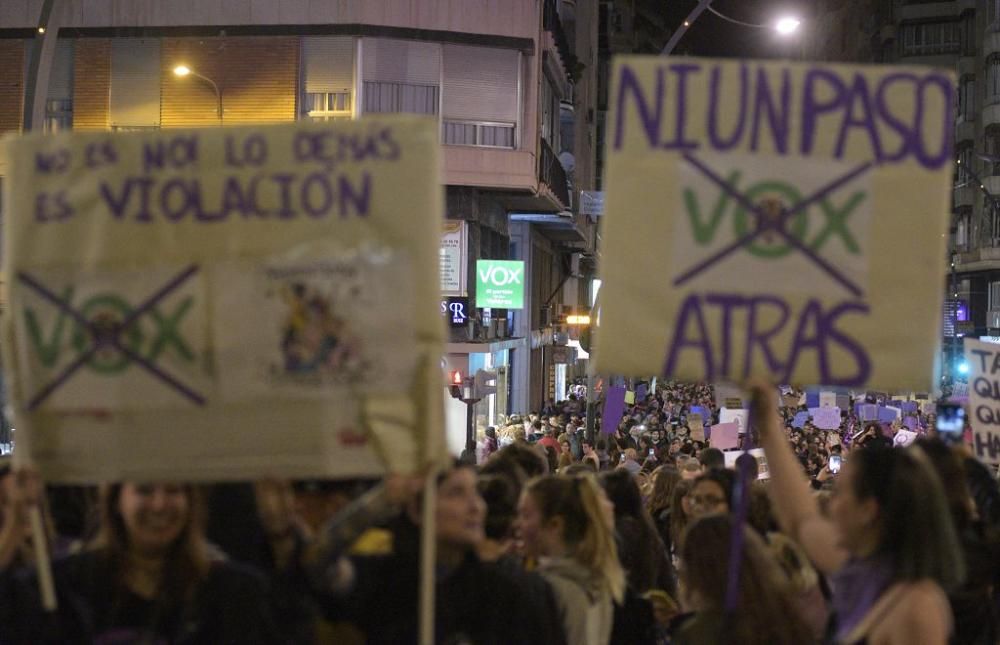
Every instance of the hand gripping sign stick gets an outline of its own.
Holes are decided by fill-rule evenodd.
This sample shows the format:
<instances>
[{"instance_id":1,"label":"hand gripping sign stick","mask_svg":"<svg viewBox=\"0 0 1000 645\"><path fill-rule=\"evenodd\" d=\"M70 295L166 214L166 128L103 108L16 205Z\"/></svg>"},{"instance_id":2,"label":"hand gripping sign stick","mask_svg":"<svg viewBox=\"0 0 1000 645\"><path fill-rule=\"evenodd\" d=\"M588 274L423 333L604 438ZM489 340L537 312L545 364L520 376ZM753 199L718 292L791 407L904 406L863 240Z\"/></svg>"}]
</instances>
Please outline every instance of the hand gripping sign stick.
<instances>
[{"instance_id":1,"label":"hand gripping sign stick","mask_svg":"<svg viewBox=\"0 0 1000 645\"><path fill-rule=\"evenodd\" d=\"M42 122L47 98L48 81L55 52L61 12L56 8L57 0L45 0L40 11L36 38L32 50L25 90L25 109L24 130L28 131ZM34 504L28 510L36 568L43 608L48 612L54 612L58 607L55 591L46 535L39 504ZM17 419L17 425L25 436L31 436L26 414ZM14 454L15 471L27 466ZM23 449L20 454L27 454Z\"/></svg>"}]
</instances>

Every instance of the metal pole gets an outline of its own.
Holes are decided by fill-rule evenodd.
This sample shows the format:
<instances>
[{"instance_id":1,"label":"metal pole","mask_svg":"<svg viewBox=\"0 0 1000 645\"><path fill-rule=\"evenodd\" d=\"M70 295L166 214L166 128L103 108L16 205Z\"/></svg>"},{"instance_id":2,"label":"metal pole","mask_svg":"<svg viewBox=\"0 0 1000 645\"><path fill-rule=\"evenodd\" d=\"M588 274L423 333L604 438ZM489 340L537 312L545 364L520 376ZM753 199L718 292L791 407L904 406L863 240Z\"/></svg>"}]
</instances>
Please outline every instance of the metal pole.
<instances>
[{"instance_id":1,"label":"metal pole","mask_svg":"<svg viewBox=\"0 0 1000 645\"><path fill-rule=\"evenodd\" d=\"M58 13L52 14L56 0L45 0L41 10L35 39L32 45L27 76L25 80L25 93L23 119L23 131L30 131L41 127L45 119L48 88L52 63L55 53L59 28Z\"/></svg>"},{"instance_id":2,"label":"metal pole","mask_svg":"<svg viewBox=\"0 0 1000 645\"><path fill-rule=\"evenodd\" d=\"M466 448L468 447L469 442L474 441L474 407L475 403L471 401L466 401L467 409L467 425Z\"/></svg>"},{"instance_id":3,"label":"metal pole","mask_svg":"<svg viewBox=\"0 0 1000 645\"><path fill-rule=\"evenodd\" d=\"M694 22L711 4L712 0L700 0L698 5L691 11L686 19L675 31L666 45L661 52L661 55L666 56L670 55L686 31L692 26Z\"/></svg>"}]
</instances>

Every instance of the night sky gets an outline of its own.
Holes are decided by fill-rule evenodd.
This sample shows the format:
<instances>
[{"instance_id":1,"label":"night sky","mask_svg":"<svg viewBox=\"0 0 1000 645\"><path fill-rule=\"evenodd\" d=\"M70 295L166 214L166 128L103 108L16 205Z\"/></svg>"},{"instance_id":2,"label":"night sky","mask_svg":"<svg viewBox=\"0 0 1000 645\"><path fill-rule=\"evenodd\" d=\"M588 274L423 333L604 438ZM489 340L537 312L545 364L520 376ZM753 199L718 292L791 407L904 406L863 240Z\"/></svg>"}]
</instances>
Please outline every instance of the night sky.
<instances>
[{"instance_id":1,"label":"night sky","mask_svg":"<svg viewBox=\"0 0 1000 645\"><path fill-rule=\"evenodd\" d=\"M677 45L675 53L703 56L752 57L797 57L801 43L798 35L790 38L779 38L772 29L758 29L732 24L705 10ZM791 14L804 20L807 9L816 0L714 0L711 6L730 17L749 23L773 24L779 15ZM678 26L697 4L697 0L663 0L664 10L671 28Z\"/></svg>"}]
</instances>

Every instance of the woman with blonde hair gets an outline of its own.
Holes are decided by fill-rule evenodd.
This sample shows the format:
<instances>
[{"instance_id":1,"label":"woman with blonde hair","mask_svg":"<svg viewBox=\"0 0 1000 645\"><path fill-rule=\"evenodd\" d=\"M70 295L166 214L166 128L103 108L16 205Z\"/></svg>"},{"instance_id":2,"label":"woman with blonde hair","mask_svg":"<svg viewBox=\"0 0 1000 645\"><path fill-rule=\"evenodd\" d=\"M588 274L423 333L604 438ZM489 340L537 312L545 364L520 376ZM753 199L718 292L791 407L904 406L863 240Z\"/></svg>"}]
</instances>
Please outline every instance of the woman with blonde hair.
<instances>
[{"instance_id":1,"label":"woman with blonde hair","mask_svg":"<svg viewBox=\"0 0 1000 645\"><path fill-rule=\"evenodd\" d=\"M517 530L527 555L536 557L539 563L538 572L552 585L563 619L568 642L583 645L608 645L612 633L615 603L622 603L625 590L625 574L618 558L614 532L614 516L611 504L593 477L555 475L542 477L529 482L520 500Z\"/></svg>"}]
</instances>

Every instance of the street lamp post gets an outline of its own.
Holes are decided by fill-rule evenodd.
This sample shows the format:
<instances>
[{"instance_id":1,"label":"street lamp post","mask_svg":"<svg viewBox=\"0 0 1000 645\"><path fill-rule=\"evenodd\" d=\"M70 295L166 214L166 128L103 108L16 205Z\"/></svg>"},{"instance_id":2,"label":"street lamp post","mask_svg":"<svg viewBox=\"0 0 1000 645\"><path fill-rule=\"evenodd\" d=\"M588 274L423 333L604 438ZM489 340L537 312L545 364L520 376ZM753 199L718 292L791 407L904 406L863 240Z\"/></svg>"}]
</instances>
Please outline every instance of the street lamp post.
<instances>
[{"instance_id":1,"label":"street lamp post","mask_svg":"<svg viewBox=\"0 0 1000 645\"><path fill-rule=\"evenodd\" d=\"M175 75L182 78L190 75L198 78L210 84L215 92L217 100L217 117L221 126L223 119L223 108L221 91L216 83L211 79L193 70L187 66L182 64L177 66L172 70Z\"/></svg>"},{"instance_id":2,"label":"street lamp post","mask_svg":"<svg viewBox=\"0 0 1000 645\"><path fill-rule=\"evenodd\" d=\"M661 52L663 56L670 55L682 37L698 18L706 10L724 20L742 26L763 29L772 29L782 36L788 36L797 32L801 24L800 20L792 16L781 16L773 25L750 23L731 18L711 7L712 0L700 0L698 4L675 31Z\"/></svg>"}]
</instances>

